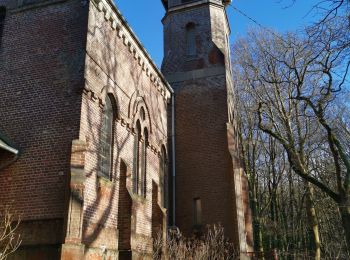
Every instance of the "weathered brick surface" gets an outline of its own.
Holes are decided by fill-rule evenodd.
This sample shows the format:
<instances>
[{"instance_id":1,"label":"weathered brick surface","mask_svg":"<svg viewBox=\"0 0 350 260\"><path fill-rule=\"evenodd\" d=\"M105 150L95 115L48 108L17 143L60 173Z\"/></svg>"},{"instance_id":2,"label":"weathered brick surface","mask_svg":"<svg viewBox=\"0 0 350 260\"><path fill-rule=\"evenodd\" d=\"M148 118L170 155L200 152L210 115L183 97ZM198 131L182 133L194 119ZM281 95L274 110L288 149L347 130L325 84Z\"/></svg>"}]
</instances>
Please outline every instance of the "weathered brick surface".
<instances>
[{"instance_id":1,"label":"weathered brick surface","mask_svg":"<svg viewBox=\"0 0 350 260\"><path fill-rule=\"evenodd\" d=\"M87 16L86 9L77 1L69 1L62 5L53 5L31 9L14 9L7 11L0 55L0 97L0 112L2 116L0 130L8 136L21 151L20 159L13 165L1 174L0 185L5 188L0 190L1 203L14 203L17 209L24 219L63 218L64 190L69 167L71 142L78 134L80 111L80 93L83 87L84 54L83 49L85 42L84 24Z\"/></svg>"},{"instance_id":2,"label":"weathered brick surface","mask_svg":"<svg viewBox=\"0 0 350 260\"><path fill-rule=\"evenodd\" d=\"M163 19L164 31L164 57L162 65L162 70L165 74L165 75L177 72L183 72L197 69L201 69L209 66L207 55L214 46L211 42L210 35L211 35L210 24L210 10L206 5L195 9L190 9L175 13L170 13ZM186 25L191 22L194 22L196 26L196 30L200 30L202 32L196 34L197 57L193 58L188 58L186 54Z\"/></svg>"},{"instance_id":3,"label":"weathered brick surface","mask_svg":"<svg viewBox=\"0 0 350 260\"><path fill-rule=\"evenodd\" d=\"M233 169L232 160L228 151L226 131L227 113L226 98L226 90L220 88L220 83L224 82L225 77L215 77L202 80L198 80L192 83L176 87L176 170L176 202L176 223L182 230L188 234L192 231L193 225L193 198L200 198L202 199L203 225L208 224L221 223L224 227L228 235L232 238L234 233L233 217L234 211L232 197L233 189L232 185Z\"/></svg>"}]
</instances>

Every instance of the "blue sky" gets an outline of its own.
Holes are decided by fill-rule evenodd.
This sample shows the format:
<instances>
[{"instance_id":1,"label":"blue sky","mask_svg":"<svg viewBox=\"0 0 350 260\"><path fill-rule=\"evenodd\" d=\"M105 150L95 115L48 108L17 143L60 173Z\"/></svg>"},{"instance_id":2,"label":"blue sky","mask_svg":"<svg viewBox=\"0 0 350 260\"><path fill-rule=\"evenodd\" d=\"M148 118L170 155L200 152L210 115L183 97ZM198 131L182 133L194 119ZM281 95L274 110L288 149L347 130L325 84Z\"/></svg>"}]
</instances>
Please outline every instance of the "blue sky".
<instances>
[{"instance_id":1,"label":"blue sky","mask_svg":"<svg viewBox=\"0 0 350 260\"><path fill-rule=\"evenodd\" d=\"M298 30L311 23L317 19L317 12L309 13L312 8L319 0L296 0L295 5L289 6L293 0L233 0L232 5L236 7L261 24L267 27L273 28L281 32L289 30ZM158 66L160 66L163 55L163 34L161 20L165 12L160 0L139 0L135 1L125 0L114 0L116 4L145 47ZM257 27L254 23L240 14L232 8L228 6L228 15L231 27L231 43L238 37L244 36L249 28Z\"/></svg>"}]
</instances>

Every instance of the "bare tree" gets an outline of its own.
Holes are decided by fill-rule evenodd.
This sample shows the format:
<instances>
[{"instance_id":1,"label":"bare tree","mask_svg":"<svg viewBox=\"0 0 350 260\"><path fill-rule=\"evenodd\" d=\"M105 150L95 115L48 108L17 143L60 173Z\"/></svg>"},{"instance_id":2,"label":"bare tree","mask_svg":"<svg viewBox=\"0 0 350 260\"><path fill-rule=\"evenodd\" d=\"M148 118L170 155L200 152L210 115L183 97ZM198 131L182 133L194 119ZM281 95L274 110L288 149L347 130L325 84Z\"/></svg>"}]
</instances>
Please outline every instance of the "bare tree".
<instances>
[{"instance_id":1,"label":"bare tree","mask_svg":"<svg viewBox=\"0 0 350 260\"><path fill-rule=\"evenodd\" d=\"M238 122L241 133L240 138L240 142L242 149L242 160L248 179L250 204L252 209L254 241L254 251L262 255L264 254L262 227L262 202L259 198L260 189L259 184L260 175L263 171L261 169L261 161L262 144L263 144L261 135L256 126L253 113L249 113L249 104L247 99L243 100L243 96L239 101L238 107L240 107L241 111Z\"/></svg>"},{"instance_id":2,"label":"bare tree","mask_svg":"<svg viewBox=\"0 0 350 260\"><path fill-rule=\"evenodd\" d=\"M344 12L349 12L349 4L350 4L349 0L320 0L319 2L315 4L310 12L314 10L318 12L321 12L323 15L321 19L318 23L322 23L326 21L335 17ZM297 0L280 0L280 2L287 2L288 5L286 7L288 8L293 6Z\"/></svg>"},{"instance_id":3,"label":"bare tree","mask_svg":"<svg viewBox=\"0 0 350 260\"><path fill-rule=\"evenodd\" d=\"M339 116L337 104L347 85L347 74L350 64L346 54L346 49L342 48L343 32L333 28L333 21L323 25L323 29L312 34L312 28L303 38L293 34L279 35L270 31L259 32L251 32L247 38L236 43L236 59L235 74L239 75L238 84L246 86L244 93L252 100L253 108L259 129L280 143L283 147L292 170L305 181L306 195L306 202L308 210L309 222L313 229L315 253L316 259L320 254L320 241L316 213L314 209L313 187L309 183L314 185L334 201L337 205L342 218L342 224L349 249L350 247L350 161L346 146L341 142L342 136L338 126ZM328 151L331 156L330 162L332 166L328 169L327 174L331 181L327 183L321 177L319 173L311 166L314 159L315 151L319 151L321 148ZM346 132L343 127L342 133Z\"/></svg>"},{"instance_id":4,"label":"bare tree","mask_svg":"<svg viewBox=\"0 0 350 260\"><path fill-rule=\"evenodd\" d=\"M0 260L6 260L9 255L13 253L17 250L21 243L21 238L19 234L17 233L20 222L20 219L18 215L14 213L14 212L10 206L6 206L4 210L2 215L0 215Z\"/></svg>"}]
</instances>

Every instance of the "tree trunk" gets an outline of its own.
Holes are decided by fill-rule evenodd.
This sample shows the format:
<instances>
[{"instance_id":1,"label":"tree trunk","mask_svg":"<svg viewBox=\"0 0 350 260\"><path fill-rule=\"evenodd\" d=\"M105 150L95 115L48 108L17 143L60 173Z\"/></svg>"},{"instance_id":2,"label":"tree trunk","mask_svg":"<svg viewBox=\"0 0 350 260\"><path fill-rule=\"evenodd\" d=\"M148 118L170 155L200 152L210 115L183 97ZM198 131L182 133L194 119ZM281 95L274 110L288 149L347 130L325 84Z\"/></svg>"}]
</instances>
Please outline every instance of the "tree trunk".
<instances>
[{"instance_id":1,"label":"tree trunk","mask_svg":"<svg viewBox=\"0 0 350 260\"><path fill-rule=\"evenodd\" d=\"M345 196L345 197L338 206L339 206L339 210L341 215L342 223L344 229L346 240L348 254L350 255L350 196Z\"/></svg>"},{"instance_id":2,"label":"tree trunk","mask_svg":"<svg viewBox=\"0 0 350 260\"><path fill-rule=\"evenodd\" d=\"M253 198L252 198L251 202L252 206L253 223L254 241L254 251L259 253L259 255L263 255L263 241L261 227L260 217L258 211L258 204L257 200L255 187L255 183L254 182L254 187L252 187L253 189L251 193Z\"/></svg>"},{"instance_id":3,"label":"tree trunk","mask_svg":"<svg viewBox=\"0 0 350 260\"><path fill-rule=\"evenodd\" d=\"M319 260L321 259L320 238L319 231L318 222L314 205L313 196L313 188L312 188L310 183L306 182L305 181L306 193L306 207L309 225L310 232L312 233L311 239L311 243L312 249L314 252L314 258L315 260Z\"/></svg>"}]
</instances>

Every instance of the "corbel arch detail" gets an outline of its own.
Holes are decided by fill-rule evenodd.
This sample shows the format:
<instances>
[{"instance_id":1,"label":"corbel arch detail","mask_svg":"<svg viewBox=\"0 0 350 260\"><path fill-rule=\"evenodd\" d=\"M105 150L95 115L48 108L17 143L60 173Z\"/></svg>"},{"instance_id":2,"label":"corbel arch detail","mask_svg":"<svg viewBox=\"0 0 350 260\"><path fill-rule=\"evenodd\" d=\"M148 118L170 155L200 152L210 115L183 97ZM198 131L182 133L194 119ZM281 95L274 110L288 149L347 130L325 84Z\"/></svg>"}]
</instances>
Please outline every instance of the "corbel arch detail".
<instances>
[{"instance_id":1,"label":"corbel arch detail","mask_svg":"<svg viewBox=\"0 0 350 260\"><path fill-rule=\"evenodd\" d=\"M152 125L151 116L149 110L149 108L143 96L140 95L140 92L136 91L132 96L129 105L128 112L128 116L132 123L132 127L135 128L136 126L136 122L139 121L141 125L141 129L147 128L148 133L151 134L152 132Z\"/></svg>"}]
</instances>

